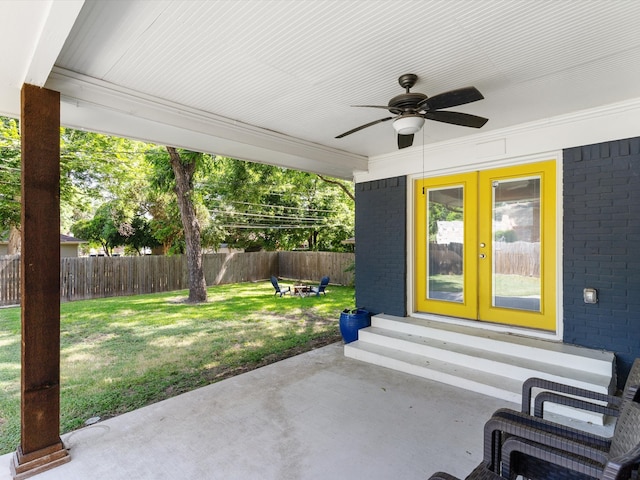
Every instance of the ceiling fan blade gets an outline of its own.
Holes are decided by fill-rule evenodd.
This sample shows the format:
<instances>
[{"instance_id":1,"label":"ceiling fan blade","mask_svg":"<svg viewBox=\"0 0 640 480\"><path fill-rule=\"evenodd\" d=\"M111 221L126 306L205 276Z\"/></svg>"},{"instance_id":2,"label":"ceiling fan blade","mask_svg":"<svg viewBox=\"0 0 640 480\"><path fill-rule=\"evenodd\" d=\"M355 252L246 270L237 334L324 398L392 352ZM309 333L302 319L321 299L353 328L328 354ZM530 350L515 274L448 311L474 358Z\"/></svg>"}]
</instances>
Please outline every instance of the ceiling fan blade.
<instances>
[{"instance_id":1,"label":"ceiling fan blade","mask_svg":"<svg viewBox=\"0 0 640 480\"><path fill-rule=\"evenodd\" d=\"M453 107L469 103L484 99L483 95L474 87L465 87L459 89L448 91L428 98L418 103L418 108L421 109L423 108L430 111Z\"/></svg>"},{"instance_id":2,"label":"ceiling fan blade","mask_svg":"<svg viewBox=\"0 0 640 480\"><path fill-rule=\"evenodd\" d=\"M373 125L390 120L395 117L386 117L360 126L348 131L341 134L335 137L337 139L341 138Z\"/></svg>"},{"instance_id":3,"label":"ceiling fan blade","mask_svg":"<svg viewBox=\"0 0 640 480\"><path fill-rule=\"evenodd\" d=\"M384 109L389 111L392 113L400 114L403 110L401 109L387 106L375 105L350 105L353 107L375 108Z\"/></svg>"},{"instance_id":4,"label":"ceiling fan blade","mask_svg":"<svg viewBox=\"0 0 640 480\"><path fill-rule=\"evenodd\" d=\"M486 118L464 113L448 111L436 111L434 112L428 112L424 114L424 118L432 120L456 125L476 128L480 128L489 120Z\"/></svg>"},{"instance_id":5,"label":"ceiling fan blade","mask_svg":"<svg viewBox=\"0 0 640 480\"><path fill-rule=\"evenodd\" d=\"M413 144L414 134L406 135L402 135L398 134L397 136L398 148L401 149L408 147L409 147Z\"/></svg>"}]
</instances>

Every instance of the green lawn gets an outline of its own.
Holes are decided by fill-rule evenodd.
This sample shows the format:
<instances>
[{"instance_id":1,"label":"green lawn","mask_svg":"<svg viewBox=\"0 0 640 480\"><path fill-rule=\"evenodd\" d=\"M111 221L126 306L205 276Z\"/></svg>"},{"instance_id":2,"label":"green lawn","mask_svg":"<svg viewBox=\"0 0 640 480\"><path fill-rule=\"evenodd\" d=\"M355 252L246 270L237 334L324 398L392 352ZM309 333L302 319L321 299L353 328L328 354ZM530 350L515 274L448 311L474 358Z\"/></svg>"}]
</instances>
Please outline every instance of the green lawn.
<instances>
[{"instance_id":1,"label":"green lawn","mask_svg":"<svg viewBox=\"0 0 640 480\"><path fill-rule=\"evenodd\" d=\"M354 307L354 287L329 286L325 297L275 297L270 282L258 282L210 287L208 304L192 305L184 303L187 291L140 296L122 297L65 303L61 307L61 433L78 428L90 417L108 418L219 380L340 339L338 320L342 309ZM20 308L0 308L0 454L14 451L19 442L20 362Z\"/></svg>"}]
</instances>

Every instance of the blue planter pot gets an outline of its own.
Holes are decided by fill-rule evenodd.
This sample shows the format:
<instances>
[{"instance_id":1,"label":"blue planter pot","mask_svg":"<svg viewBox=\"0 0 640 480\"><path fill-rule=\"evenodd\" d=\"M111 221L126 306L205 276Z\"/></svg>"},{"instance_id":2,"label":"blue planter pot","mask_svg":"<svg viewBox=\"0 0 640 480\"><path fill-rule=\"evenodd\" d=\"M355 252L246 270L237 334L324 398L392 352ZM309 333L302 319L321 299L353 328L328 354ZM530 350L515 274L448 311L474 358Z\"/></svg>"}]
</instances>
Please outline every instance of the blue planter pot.
<instances>
[{"instance_id":1,"label":"blue planter pot","mask_svg":"<svg viewBox=\"0 0 640 480\"><path fill-rule=\"evenodd\" d=\"M371 322L370 319L371 315L367 310L361 309L356 309L351 311L347 310L341 313L339 323L340 331L345 344L352 342L358 339L358 330L370 326Z\"/></svg>"}]
</instances>

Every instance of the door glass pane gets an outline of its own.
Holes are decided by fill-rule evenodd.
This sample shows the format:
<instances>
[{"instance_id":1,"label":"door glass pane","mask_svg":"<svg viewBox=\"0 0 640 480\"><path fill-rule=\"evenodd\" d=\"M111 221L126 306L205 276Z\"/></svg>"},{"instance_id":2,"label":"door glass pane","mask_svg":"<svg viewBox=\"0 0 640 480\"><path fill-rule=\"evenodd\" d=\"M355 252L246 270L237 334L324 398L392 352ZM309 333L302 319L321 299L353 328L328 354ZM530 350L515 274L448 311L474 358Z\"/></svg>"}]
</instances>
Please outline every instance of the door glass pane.
<instances>
[{"instance_id":1,"label":"door glass pane","mask_svg":"<svg viewBox=\"0 0 640 480\"><path fill-rule=\"evenodd\" d=\"M464 193L462 185L440 189L429 189L427 197L427 219L428 231L427 254L427 298L460 303L464 302L463 261L464 227L463 197Z\"/></svg>"},{"instance_id":2,"label":"door glass pane","mask_svg":"<svg viewBox=\"0 0 640 480\"><path fill-rule=\"evenodd\" d=\"M539 312L541 303L540 250L541 229L540 222L541 183L539 177L499 181L493 181L492 229L493 247L492 306Z\"/></svg>"}]
</instances>

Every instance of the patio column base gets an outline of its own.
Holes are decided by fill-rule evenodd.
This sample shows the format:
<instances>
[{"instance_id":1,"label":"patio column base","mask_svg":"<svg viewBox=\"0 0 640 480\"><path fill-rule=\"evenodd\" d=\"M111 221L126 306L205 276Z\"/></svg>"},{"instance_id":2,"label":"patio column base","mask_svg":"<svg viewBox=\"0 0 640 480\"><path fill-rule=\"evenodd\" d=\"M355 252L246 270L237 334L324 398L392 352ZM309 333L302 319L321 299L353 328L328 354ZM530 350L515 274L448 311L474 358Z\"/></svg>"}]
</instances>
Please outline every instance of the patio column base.
<instances>
[{"instance_id":1,"label":"patio column base","mask_svg":"<svg viewBox=\"0 0 640 480\"><path fill-rule=\"evenodd\" d=\"M20 446L14 454L10 467L13 480L23 480L68 462L72 459L61 441L59 443L49 447L27 454L23 454Z\"/></svg>"}]
</instances>

